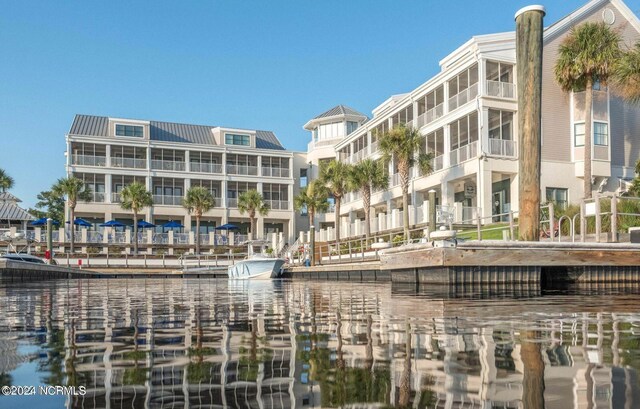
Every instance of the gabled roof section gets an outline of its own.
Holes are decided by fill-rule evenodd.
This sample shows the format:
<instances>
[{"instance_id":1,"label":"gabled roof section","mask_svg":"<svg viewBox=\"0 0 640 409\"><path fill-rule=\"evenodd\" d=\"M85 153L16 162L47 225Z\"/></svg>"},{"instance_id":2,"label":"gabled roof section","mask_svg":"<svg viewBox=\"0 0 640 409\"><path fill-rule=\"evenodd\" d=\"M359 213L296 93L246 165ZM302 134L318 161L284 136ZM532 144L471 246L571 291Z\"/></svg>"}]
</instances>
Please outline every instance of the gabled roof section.
<instances>
[{"instance_id":1,"label":"gabled roof section","mask_svg":"<svg viewBox=\"0 0 640 409\"><path fill-rule=\"evenodd\" d=\"M285 150L281 143L273 132L269 131L262 131L258 130L256 133L256 148L261 149Z\"/></svg>"},{"instance_id":2,"label":"gabled roof section","mask_svg":"<svg viewBox=\"0 0 640 409\"><path fill-rule=\"evenodd\" d=\"M207 144L211 145L215 144L212 132L213 127L209 126L153 121L150 121L150 139L159 141L184 143Z\"/></svg>"},{"instance_id":3,"label":"gabled roof section","mask_svg":"<svg viewBox=\"0 0 640 409\"><path fill-rule=\"evenodd\" d=\"M25 210L20 207L12 201L7 201L5 202L0 202L0 221L25 221L34 220L35 218Z\"/></svg>"},{"instance_id":4,"label":"gabled roof section","mask_svg":"<svg viewBox=\"0 0 640 409\"><path fill-rule=\"evenodd\" d=\"M75 117L68 134L75 135L98 136L108 136L108 127L109 117L77 114Z\"/></svg>"},{"instance_id":5,"label":"gabled roof section","mask_svg":"<svg viewBox=\"0 0 640 409\"><path fill-rule=\"evenodd\" d=\"M21 200L12 194L8 192L0 192L0 201L12 201L17 203L22 201Z\"/></svg>"},{"instance_id":6,"label":"gabled roof section","mask_svg":"<svg viewBox=\"0 0 640 409\"><path fill-rule=\"evenodd\" d=\"M336 106L312 119L320 119L328 117L339 116L357 116L361 117L366 120L367 116L356 110L347 106L341 104Z\"/></svg>"}]
</instances>

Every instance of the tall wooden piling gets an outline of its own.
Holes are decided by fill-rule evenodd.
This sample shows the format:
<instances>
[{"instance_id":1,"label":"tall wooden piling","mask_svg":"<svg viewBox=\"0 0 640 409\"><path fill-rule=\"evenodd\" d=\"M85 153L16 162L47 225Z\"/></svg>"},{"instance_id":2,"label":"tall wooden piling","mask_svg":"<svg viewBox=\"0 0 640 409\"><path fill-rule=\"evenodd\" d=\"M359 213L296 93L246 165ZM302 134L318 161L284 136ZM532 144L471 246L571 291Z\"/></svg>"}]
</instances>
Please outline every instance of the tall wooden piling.
<instances>
[{"instance_id":1,"label":"tall wooden piling","mask_svg":"<svg viewBox=\"0 0 640 409\"><path fill-rule=\"evenodd\" d=\"M541 153L541 109L542 75L543 23L545 12L544 6L535 6L524 7L515 14L516 26L516 55L518 90L519 158L519 240L532 241L538 241L540 228L540 198L541 194L540 179Z\"/></svg>"}]
</instances>

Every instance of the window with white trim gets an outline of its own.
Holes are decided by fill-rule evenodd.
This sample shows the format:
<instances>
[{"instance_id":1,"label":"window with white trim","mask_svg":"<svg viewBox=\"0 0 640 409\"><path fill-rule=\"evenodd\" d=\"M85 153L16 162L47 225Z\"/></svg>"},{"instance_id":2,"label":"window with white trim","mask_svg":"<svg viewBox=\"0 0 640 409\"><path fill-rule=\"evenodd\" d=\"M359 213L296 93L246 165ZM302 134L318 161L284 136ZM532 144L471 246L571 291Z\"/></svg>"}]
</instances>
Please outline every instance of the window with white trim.
<instances>
[{"instance_id":1,"label":"window with white trim","mask_svg":"<svg viewBox=\"0 0 640 409\"><path fill-rule=\"evenodd\" d=\"M594 145L607 146L609 143L608 124L603 122L593 122L594 136Z\"/></svg>"},{"instance_id":2,"label":"window with white trim","mask_svg":"<svg viewBox=\"0 0 640 409\"><path fill-rule=\"evenodd\" d=\"M115 129L115 134L116 136L139 137L143 137L143 126L133 125L116 124Z\"/></svg>"},{"instance_id":3,"label":"window with white trim","mask_svg":"<svg viewBox=\"0 0 640 409\"><path fill-rule=\"evenodd\" d=\"M580 147L584 146L585 138L585 124L583 123L575 123L574 126L574 146L576 147Z\"/></svg>"}]
</instances>

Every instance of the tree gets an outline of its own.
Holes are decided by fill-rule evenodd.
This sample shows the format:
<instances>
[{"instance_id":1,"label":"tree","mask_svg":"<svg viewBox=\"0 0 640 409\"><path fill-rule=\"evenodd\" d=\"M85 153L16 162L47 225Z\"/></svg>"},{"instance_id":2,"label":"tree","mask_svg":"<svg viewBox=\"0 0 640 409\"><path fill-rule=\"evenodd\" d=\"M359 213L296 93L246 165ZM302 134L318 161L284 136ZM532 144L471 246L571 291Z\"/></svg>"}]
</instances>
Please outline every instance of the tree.
<instances>
[{"instance_id":1,"label":"tree","mask_svg":"<svg viewBox=\"0 0 640 409\"><path fill-rule=\"evenodd\" d=\"M633 48L622 53L615 67L613 75L613 80L616 90L624 99L633 103L640 103L640 42L637 42Z\"/></svg>"},{"instance_id":2,"label":"tree","mask_svg":"<svg viewBox=\"0 0 640 409\"><path fill-rule=\"evenodd\" d=\"M210 191L203 187L199 186L190 187L186 194L186 196L183 205L189 213L194 213L196 220L196 254L200 255L200 237L199 233L200 229L200 222L202 215L215 206L215 200Z\"/></svg>"},{"instance_id":3,"label":"tree","mask_svg":"<svg viewBox=\"0 0 640 409\"><path fill-rule=\"evenodd\" d=\"M85 184L83 180L70 176L71 177L61 178L56 182L52 188L53 194L62 197L66 197L66 201L70 212L70 220L68 220L71 232L70 239L70 252L74 253L75 235L75 210L78 200L89 200L91 196L90 189Z\"/></svg>"},{"instance_id":4,"label":"tree","mask_svg":"<svg viewBox=\"0 0 640 409\"><path fill-rule=\"evenodd\" d=\"M631 183L631 187L629 189L629 194L638 197L640 196L640 160L636 161L635 170L636 175L632 181Z\"/></svg>"},{"instance_id":5,"label":"tree","mask_svg":"<svg viewBox=\"0 0 640 409\"><path fill-rule=\"evenodd\" d=\"M351 166L335 159L334 159L321 166L319 179L326 185L335 201L335 232L336 242L340 242L340 207L343 196L348 192L348 188L347 184Z\"/></svg>"},{"instance_id":6,"label":"tree","mask_svg":"<svg viewBox=\"0 0 640 409\"><path fill-rule=\"evenodd\" d=\"M312 181L300 191L300 192L294 199L294 206L296 210L306 209L309 219L310 228L314 223L315 213L318 211L326 211L329 206L328 200L329 192L325 185L318 179ZM310 233L312 236L310 238L311 243L315 243L315 229L310 229ZM315 255L311 254L311 264L315 266ZM313 254L314 249L310 249Z\"/></svg>"},{"instance_id":7,"label":"tree","mask_svg":"<svg viewBox=\"0 0 640 409\"><path fill-rule=\"evenodd\" d=\"M41 191L37 196L38 201L35 205L35 209L29 209L29 212L34 216L38 218L46 217L59 221L64 219L64 209L65 203L64 198L52 190Z\"/></svg>"},{"instance_id":8,"label":"tree","mask_svg":"<svg viewBox=\"0 0 640 409\"><path fill-rule=\"evenodd\" d=\"M386 189L388 185L388 175L382 162L370 159L365 159L352 167L348 180L349 189L355 191L360 191L362 195L365 218L365 233L367 244L370 237L370 206L372 189Z\"/></svg>"},{"instance_id":9,"label":"tree","mask_svg":"<svg viewBox=\"0 0 640 409\"><path fill-rule=\"evenodd\" d=\"M592 198L592 163L592 111L593 87L595 83L606 84L609 78L613 73L620 55L620 36L603 22L599 23L588 22L574 27L559 47L558 58L555 65L555 75L556 81L564 92L570 92L585 91L585 111L584 172L584 198Z\"/></svg>"},{"instance_id":10,"label":"tree","mask_svg":"<svg viewBox=\"0 0 640 409\"><path fill-rule=\"evenodd\" d=\"M238 198L238 208L241 214L248 213L251 224L251 232L254 239L259 238L256 230L256 213L265 216L269 213L270 207L264 200L261 194L256 190L250 190L242 193Z\"/></svg>"},{"instance_id":11,"label":"tree","mask_svg":"<svg viewBox=\"0 0 640 409\"><path fill-rule=\"evenodd\" d=\"M392 161L397 169L400 179L403 201L403 220L405 240L409 241L409 234L408 191L411 167L417 164L423 175L430 174L433 170L431 163L433 156L432 154L420 153L423 139L420 133L417 129L411 127L407 127L403 124L399 124L389 131L382 134L379 141L379 148L382 153L382 161L386 164Z\"/></svg>"},{"instance_id":12,"label":"tree","mask_svg":"<svg viewBox=\"0 0 640 409\"><path fill-rule=\"evenodd\" d=\"M145 185L139 182L133 182L123 188L120 194L121 196L121 207L125 210L129 210L133 211L134 221L133 227L134 231L134 254L138 255L138 214L146 207L152 206L153 202L151 193L147 190Z\"/></svg>"},{"instance_id":13,"label":"tree","mask_svg":"<svg viewBox=\"0 0 640 409\"><path fill-rule=\"evenodd\" d=\"M0 169L0 189L3 193L13 188L15 182L13 178L3 169Z\"/></svg>"}]
</instances>

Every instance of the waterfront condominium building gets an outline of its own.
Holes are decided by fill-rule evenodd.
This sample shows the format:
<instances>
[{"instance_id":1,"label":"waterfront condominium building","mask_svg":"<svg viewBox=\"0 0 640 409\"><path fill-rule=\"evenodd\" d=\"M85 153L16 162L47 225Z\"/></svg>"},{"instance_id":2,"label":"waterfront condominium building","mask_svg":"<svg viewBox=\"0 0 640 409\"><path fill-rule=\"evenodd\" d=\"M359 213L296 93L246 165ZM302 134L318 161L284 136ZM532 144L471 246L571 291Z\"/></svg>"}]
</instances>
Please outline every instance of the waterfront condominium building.
<instances>
[{"instance_id":1,"label":"waterfront condominium building","mask_svg":"<svg viewBox=\"0 0 640 409\"><path fill-rule=\"evenodd\" d=\"M475 36L440 61L440 72L410 92L392 96L373 110L373 117L366 121L350 108L343 115L351 114L354 119L345 118L345 129L335 134L339 139L325 138L335 149L335 158L354 164L366 157L379 158L378 135L401 123L419 130L424 137L422 151L433 154L433 173L425 175L413 168L410 183L410 224L425 222L427 212L422 211L430 189L436 190L436 203L443 214L453 217L455 222L471 221L482 214L484 223L506 219L504 214L518 209L518 148L515 32ZM625 102L603 83L594 84L593 118L584 118L584 92L564 93L555 81L554 70L559 46L573 27L587 21L603 22L619 33L626 47L632 47L640 37L640 21L621 0L592 0L560 21L550 22L544 32L542 95L542 158L541 193L543 201L552 200L561 206L578 202L583 196L583 159L585 119L592 121L592 181L594 192L622 192L633 174L640 150L640 109ZM402 196L396 167L389 164L390 188L372 194L372 232L401 226ZM363 207L360 195L348 194L341 208L342 233L346 236L362 234ZM312 155L323 141L322 115L304 125L313 135L308 154Z\"/></svg>"},{"instance_id":2,"label":"waterfront condominium building","mask_svg":"<svg viewBox=\"0 0 640 409\"><path fill-rule=\"evenodd\" d=\"M216 227L229 223L239 226L238 235L246 234L250 222L247 214L241 214L238 209L238 198L242 192L254 189L260 191L271 209L268 215L258 217L257 229L264 238L270 233L283 233L283 240L291 240L295 235L295 213L291 202L298 189L293 177L301 165L306 166L305 155L287 151L272 132L266 131L115 118L77 114L66 137L67 149L66 167L68 175L82 179L93 193L90 200L78 203L75 215L92 223L95 231L101 231L100 224L114 219L128 225L132 224L132 213L120 207L120 191L134 181L144 183L153 196L153 206L145 209L141 217L156 225L157 234L165 231L162 225L172 220L184 225L186 232L195 232L195 217L189 215L182 205L186 191L192 186L202 186L209 190L215 199L215 207L203 216L199 233L207 237L200 241L210 245L209 237Z\"/></svg>"}]
</instances>

